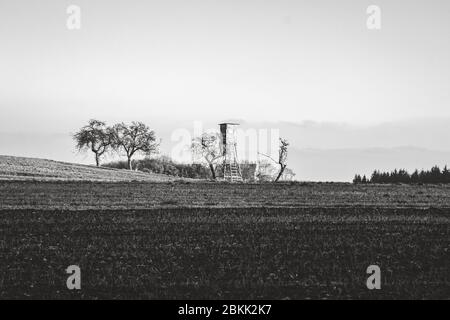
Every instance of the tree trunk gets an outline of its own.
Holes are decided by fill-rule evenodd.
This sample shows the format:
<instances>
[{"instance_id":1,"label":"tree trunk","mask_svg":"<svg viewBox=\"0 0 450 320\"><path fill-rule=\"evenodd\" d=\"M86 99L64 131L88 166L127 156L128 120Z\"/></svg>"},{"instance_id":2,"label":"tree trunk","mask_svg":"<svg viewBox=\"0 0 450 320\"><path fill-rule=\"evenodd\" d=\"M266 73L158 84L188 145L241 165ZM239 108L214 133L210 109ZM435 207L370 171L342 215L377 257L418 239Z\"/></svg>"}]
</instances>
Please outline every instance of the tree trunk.
<instances>
[{"instance_id":1,"label":"tree trunk","mask_svg":"<svg viewBox=\"0 0 450 320\"><path fill-rule=\"evenodd\" d=\"M277 177L274 182L278 182L282 175L286 167L285 165L281 165L280 170Z\"/></svg>"},{"instance_id":2,"label":"tree trunk","mask_svg":"<svg viewBox=\"0 0 450 320\"><path fill-rule=\"evenodd\" d=\"M132 166L131 157L128 157L128 166L129 170L133 170Z\"/></svg>"},{"instance_id":3,"label":"tree trunk","mask_svg":"<svg viewBox=\"0 0 450 320\"><path fill-rule=\"evenodd\" d=\"M215 170L213 164L210 163L209 165L209 169L210 168L213 180L216 180L216 175Z\"/></svg>"},{"instance_id":4,"label":"tree trunk","mask_svg":"<svg viewBox=\"0 0 450 320\"><path fill-rule=\"evenodd\" d=\"M95 154L96 166L99 167L100 165L100 157L98 153Z\"/></svg>"}]
</instances>

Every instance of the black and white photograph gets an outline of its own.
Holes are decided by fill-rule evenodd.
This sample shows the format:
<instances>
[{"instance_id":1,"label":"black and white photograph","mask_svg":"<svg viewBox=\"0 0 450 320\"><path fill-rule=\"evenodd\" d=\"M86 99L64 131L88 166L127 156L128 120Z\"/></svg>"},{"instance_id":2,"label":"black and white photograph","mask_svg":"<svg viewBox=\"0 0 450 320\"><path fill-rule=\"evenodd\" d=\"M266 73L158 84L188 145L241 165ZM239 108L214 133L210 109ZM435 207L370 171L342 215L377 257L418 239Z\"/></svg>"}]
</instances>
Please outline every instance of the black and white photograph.
<instances>
[{"instance_id":1,"label":"black and white photograph","mask_svg":"<svg viewBox=\"0 0 450 320\"><path fill-rule=\"evenodd\" d=\"M278 318L279 304L290 305L306 300L450 300L450 2L446 0L93 0L0 0L0 300L124 300L167 301L164 315L188 319L212 319L251 316L255 319Z\"/></svg>"}]
</instances>

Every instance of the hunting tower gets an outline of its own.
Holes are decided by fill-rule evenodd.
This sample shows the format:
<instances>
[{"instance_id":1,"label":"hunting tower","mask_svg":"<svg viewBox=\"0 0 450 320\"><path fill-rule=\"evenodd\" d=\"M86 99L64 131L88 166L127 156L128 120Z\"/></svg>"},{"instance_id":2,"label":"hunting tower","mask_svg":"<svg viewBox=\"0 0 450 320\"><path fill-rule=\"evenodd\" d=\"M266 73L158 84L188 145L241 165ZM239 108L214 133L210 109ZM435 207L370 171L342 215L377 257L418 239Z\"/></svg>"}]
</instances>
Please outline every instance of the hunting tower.
<instances>
[{"instance_id":1,"label":"hunting tower","mask_svg":"<svg viewBox=\"0 0 450 320\"><path fill-rule=\"evenodd\" d=\"M221 144L222 148L223 164L223 176L224 180L232 182L243 181L241 172L237 156L237 143L236 132L235 128L240 124L234 123L220 123L220 131L222 139Z\"/></svg>"}]
</instances>

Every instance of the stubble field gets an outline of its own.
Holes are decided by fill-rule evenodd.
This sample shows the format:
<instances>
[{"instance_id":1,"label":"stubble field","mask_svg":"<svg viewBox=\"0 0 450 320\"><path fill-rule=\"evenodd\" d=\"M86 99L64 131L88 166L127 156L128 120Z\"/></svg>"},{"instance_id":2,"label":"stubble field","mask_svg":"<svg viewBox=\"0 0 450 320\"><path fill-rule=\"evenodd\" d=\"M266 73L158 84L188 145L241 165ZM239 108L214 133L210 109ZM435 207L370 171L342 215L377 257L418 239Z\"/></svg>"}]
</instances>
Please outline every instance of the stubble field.
<instances>
[{"instance_id":1,"label":"stubble field","mask_svg":"<svg viewBox=\"0 0 450 320\"><path fill-rule=\"evenodd\" d=\"M222 184L216 183L72 182L5 181L0 183L0 298L51 298L64 299L97 298L191 299L198 298L237 299L366 298L378 299L393 298L450 298L449 252L450 244L450 188L446 186L355 186L348 184ZM68 291L66 269L70 264L81 267L82 287L80 291ZM377 265L381 268L382 290L368 290L366 269L370 265Z\"/></svg>"}]
</instances>

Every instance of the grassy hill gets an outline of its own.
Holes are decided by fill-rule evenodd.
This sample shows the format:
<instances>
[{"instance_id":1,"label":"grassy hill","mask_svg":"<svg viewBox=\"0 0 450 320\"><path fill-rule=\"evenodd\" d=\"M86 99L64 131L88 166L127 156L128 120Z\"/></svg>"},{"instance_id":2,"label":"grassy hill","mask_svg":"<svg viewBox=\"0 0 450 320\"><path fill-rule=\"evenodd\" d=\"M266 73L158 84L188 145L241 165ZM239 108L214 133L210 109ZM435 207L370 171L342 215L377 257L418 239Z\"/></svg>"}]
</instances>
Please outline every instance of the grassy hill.
<instances>
[{"instance_id":1,"label":"grassy hill","mask_svg":"<svg viewBox=\"0 0 450 320\"><path fill-rule=\"evenodd\" d=\"M114 169L77 164L67 163L50 160L30 158L7 156L0 155L0 180L64 180L87 181L140 181L161 182L172 181L177 178L164 175Z\"/></svg>"}]
</instances>

